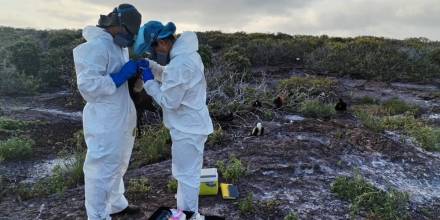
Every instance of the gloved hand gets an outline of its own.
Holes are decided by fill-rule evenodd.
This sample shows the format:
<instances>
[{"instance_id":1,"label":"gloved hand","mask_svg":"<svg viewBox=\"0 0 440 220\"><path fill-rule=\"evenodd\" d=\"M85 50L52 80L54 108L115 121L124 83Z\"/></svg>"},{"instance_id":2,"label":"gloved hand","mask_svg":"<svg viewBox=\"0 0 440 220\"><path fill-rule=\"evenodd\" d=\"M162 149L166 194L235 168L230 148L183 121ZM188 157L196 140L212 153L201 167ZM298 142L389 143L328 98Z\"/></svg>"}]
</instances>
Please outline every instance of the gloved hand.
<instances>
[{"instance_id":1,"label":"gloved hand","mask_svg":"<svg viewBox=\"0 0 440 220\"><path fill-rule=\"evenodd\" d=\"M110 75L114 82L117 88L118 87L119 87L124 83L130 78L134 76L136 74L138 66L136 61L131 60L124 64L124 65L119 72L111 74Z\"/></svg>"},{"instance_id":2,"label":"gloved hand","mask_svg":"<svg viewBox=\"0 0 440 220\"><path fill-rule=\"evenodd\" d=\"M150 68L148 67L140 67L140 68L142 71L142 79L144 82L144 83L150 80L153 80L154 78L154 76Z\"/></svg>"},{"instance_id":3,"label":"gloved hand","mask_svg":"<svg viewBox=\"0 0 440 220\"><path fill-rule=\"evenodd\" d=\"M150 67L149 62L148 60L144 59L139 59L141 60L137 60L136 62L138 66L139 67L148 68Z\"/></svg>"}]
</instances>

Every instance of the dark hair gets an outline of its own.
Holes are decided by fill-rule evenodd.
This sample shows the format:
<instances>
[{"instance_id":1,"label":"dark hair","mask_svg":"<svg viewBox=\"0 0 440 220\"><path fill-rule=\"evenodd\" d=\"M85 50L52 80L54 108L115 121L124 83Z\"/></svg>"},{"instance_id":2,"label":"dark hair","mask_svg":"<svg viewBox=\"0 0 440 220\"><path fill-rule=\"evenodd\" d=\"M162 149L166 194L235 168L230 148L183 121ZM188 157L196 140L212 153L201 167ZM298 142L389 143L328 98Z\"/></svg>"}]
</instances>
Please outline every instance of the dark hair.
<instances>
[{"instance_id":1,"label":"dark hair","mask_svg":"<svg viewBox=\"0 0 440 220\"><path fill-rule=\"evenodd\" d=\"M172 44L176 39L176 38L172 33L171 35L165 38L156 40L157 41L152 42L151 47L153 47L153 48L157 46L158 45L158 41L161 40L166 41L170 41Z\"/></svg>"}]
</instances>

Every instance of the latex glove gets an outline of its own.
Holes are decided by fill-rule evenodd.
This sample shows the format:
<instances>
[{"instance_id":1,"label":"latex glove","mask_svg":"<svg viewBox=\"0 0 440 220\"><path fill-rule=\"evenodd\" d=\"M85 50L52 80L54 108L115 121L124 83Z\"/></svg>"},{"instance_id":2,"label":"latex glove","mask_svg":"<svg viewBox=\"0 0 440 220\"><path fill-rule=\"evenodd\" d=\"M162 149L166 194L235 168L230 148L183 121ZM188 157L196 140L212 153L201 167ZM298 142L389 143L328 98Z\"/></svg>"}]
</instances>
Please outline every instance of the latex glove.
<instances>
[{"instance_id":1,"label":"latex glove","mask_svg":"<svg viewBox=\"0 0 440 220\"><path fill-rule=\"evenodd\" d=\"M114 82L117 88L118 87L119 87L127 81L127 80L135 75L138 67L137 62L131 60L124 64L124 65L119 72L111 74L110 75Z\"/></svg>"},{"instance_id":2,"label":"latex glove","mask_svg":"<svg viewBox=\"0 0 440 220\"><path fill-rule=\"evenodd\" d=\"M144 59L139 59L141 60L137 60L136 62L139 68L140 67L144 68L148 68L150 67L149 62L148 60Z\"/></svg>"},{"instance_id":3,"label":"latex glove","mask_svg":"<svg viewBox=\"0 0 440 220\"><path fill-rule=\"evenodd\" d=\"M144 68L150 68L151 71L154 77L154 79L160 82L162 81L162 74L164 70L164 66L162 66L158 64L154 61L147 59L142 59L137 61L138 66Z\"/></svg>"},{"instance_id":4,"label":"latex glove","mask_svg":"<svg viewBox=\"0 0 440 220\"><path fill-rule=\"evenodd\" d=\"M140 67L140 68L142 71L142 79L144 82L144 83L150 80L153 80L154 78L154 76L150 68L148 67Z\"/></svg>"}]
</instances>

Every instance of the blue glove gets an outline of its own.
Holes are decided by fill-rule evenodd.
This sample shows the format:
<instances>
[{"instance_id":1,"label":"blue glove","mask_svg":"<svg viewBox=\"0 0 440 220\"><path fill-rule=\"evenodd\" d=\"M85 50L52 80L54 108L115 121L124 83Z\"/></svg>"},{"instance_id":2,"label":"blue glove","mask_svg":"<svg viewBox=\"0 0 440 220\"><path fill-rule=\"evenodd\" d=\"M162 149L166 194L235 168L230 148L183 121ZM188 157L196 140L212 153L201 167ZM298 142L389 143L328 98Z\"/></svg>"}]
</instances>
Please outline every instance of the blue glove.
<instances>
[{"instance_id":1,"label":"blue glove","mask_svg":"<svg viewBox=\"0 0 440 220\"><path fill-rule=\"evenodd\" d=\"M119 72L111 74L110 75L114 82L117 88L118 87L119 87L127 81L127 80L135 75L137 71L137 66L138 68L137 62L135 61L130 60L125 64L124 65Z\"/></svg>"},{"instance_id":2,"label":"blue glove","mask_svg":"<svg viewBox=\"0 0 440 220\"><path fill-rule=\"evenodd\" d=\"M149 64L148 60L144 59L140 59L142 60L137 60L136 62L138 66L138 67L149 68Z\"/></svg>"},{"instance_id":3,"label":"blue glove","mask_svg":"<svg viewBox=\"0 0 440 220\"><path fill-rule=\"evenodd\" d=\"M144 82L144 83L150 80L153 80L154 79L154 75L152 73L151 69L148 67L140 67L140 68L142 71L142 78Z\"/></svg>"}]
</instances>

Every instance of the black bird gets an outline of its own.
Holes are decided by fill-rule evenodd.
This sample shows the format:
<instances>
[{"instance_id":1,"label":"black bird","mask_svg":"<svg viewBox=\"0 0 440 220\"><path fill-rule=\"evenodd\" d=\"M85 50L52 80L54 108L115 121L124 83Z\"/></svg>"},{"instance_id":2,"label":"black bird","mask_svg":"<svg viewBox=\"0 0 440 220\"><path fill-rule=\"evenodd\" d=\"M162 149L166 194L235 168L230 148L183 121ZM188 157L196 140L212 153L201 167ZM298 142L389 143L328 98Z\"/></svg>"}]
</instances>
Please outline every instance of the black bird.
<instances>
[{"instance_id":1,"label":"black bird","mask_svg":"<svg viewBox=\"0 0 440 220\"><path fill-rule=\"evenodd\" d=\"M260 136L264 135L264 128L261 123L257 123L256 127L253 128L251 135L254 136Z\"/></svg>"},{"instance_id":2,"label":"black bird","mask_svg":"<svg viewBox=\"0 0 440 220\"><path fill-rule=\"evenodd\" d=\"M280 108L284 105L284 101L285 102L283 97L279 96L276 98L275 98L273 102L276 108Z\"/></svg>"},{"instance_id":3,"label":"black bird","mask_svg":"<svg viewBox=\"0 0 440 220\"><path fill-rule=\"evenodd\" d=\"M347 104L340 98L338 103L335 106L335 110L339 112L343 112L347 110Z\"/></svg>"},{"instance_id":4,"label":"black bird","mask_svg":"<svg viewBox=\"0 0 440 220\"><path fill-rule=\"evenodd\" d=\"M141 82L143 80L140 78L140 74L136 74L136 75L128 80L129 89L129 93L132 100L135 106L137 115L137 128L140 129L143 124L144 114L142 114L146 111L157 112L158 109L154 106L153 102L154 102L152 97L148 95L142 87L142 85L139 90L139 88L136 88L140 86L136 84L138 84L140 79Z\"/></svg>"},{"instance_id":5,"label":"black bird","mask_svg":"<svg viewBox=\"0 0 440 220\"><path fill-rule=\"evenodd\" d=\"M254 108L258 108L262 107L262 103L258 100L254 101L252 105Z\"/></svg>"}]
</instances>

